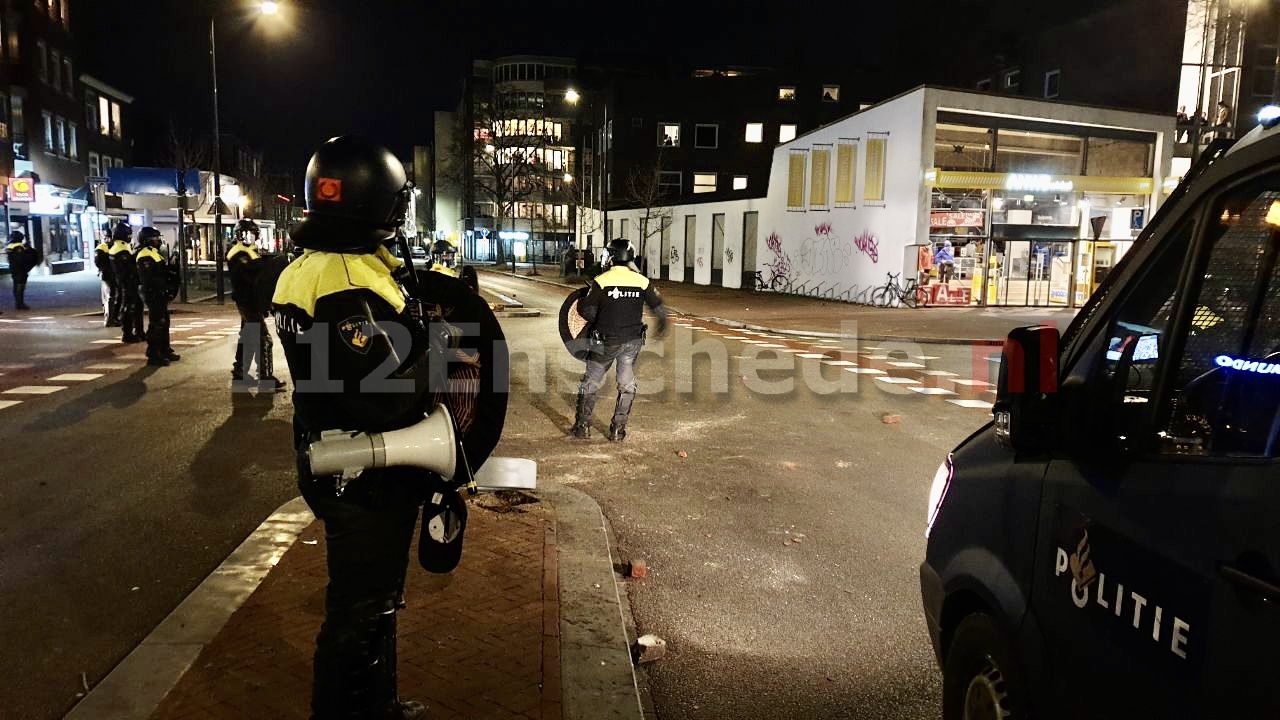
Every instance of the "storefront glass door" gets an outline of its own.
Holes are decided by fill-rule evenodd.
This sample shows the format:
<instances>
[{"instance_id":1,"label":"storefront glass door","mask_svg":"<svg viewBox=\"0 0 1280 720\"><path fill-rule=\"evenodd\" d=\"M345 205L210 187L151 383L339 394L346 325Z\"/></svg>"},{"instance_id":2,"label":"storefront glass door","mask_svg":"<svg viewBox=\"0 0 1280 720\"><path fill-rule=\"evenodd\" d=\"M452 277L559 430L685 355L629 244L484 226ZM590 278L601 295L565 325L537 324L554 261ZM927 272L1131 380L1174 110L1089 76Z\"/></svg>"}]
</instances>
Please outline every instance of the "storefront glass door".
<instances>
[{"instance_id":1,"label":"storefront glass door","mask_svg":"<svg viewBox=\"0 0 1280 720\"><path fill-rule=\"evenodd\" d=\"M992 276L988 279L987 299L989 305L1045 307L1070 305L1071 299L1071 271L1072 243L1061 241L1008 240L992 242L994 255L989 261Z\"/></svg>"}]
</instances>

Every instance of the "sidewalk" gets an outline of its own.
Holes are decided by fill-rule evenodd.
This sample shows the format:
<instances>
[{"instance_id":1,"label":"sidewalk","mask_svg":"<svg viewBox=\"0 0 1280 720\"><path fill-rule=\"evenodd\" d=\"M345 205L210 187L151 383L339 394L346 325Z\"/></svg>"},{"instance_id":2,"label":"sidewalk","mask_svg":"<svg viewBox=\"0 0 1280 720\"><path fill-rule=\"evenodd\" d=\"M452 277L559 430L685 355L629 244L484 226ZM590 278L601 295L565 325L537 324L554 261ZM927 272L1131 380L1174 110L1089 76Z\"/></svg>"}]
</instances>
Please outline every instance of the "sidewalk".
<instances>
[{"instance_id":1,"label":"sidewalk","mask_svg":"<svg viewBox=\"0 0 1280 720\"><path fill-rule=\"evenodd\" d=\"M431 575L416 565L416 535L405 590L408 608L400 613L398 670L401 695L427 704L430 718L539 719L638 719L643 715L629 652L628 610L621 604L607 528L598 505L582 492L540 480L539 490L530 495L480 495L470 500L468 529L462 564L449 575ZM308 718L314 640L322 620L325 574L323 529L298 498L276 512L67 716L68 720L301 719Z\"/></svg>"},{"instance_id":2,"label":"sidewalk","mask_svg":"<svg viewBox=\"0 0 1280 720\"><path fill-rule=\"evenodd\" d=\"M968 307L880 308L808 297L657 280L657 286L669 308L677 313L731 326L779 333L818 336L856 335L865 340L898 340L950 344L1002 344L1010 329L1020 326L1047 323L1064 330L1078 311L1067 308L992 308ZM520 273L521 279L562 286L568 289L580 287L586 278L542 274L532 277Z\"/></svg>"}]
</instances>

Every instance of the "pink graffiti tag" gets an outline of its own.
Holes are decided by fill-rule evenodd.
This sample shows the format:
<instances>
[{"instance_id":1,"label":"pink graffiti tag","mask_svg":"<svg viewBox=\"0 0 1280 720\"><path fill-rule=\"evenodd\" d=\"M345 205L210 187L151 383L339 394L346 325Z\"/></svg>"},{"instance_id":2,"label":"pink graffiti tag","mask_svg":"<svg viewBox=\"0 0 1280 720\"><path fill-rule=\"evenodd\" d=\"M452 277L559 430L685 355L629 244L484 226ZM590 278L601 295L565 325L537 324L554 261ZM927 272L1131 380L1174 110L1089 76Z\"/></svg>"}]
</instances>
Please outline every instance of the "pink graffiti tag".
<instances>
[{"instance_id":1,"label":"pink graffiti tag","mask_svg":"<svg viewBox=\"0 0 1280 720\"><path fill-rule=\"evenodd\" d=\"M853 239L853 244L856 249L864 253L871 259L873 263L878 263L878 240L875 236L868 232L864 232Z\"/></svg>"}]
</instances>

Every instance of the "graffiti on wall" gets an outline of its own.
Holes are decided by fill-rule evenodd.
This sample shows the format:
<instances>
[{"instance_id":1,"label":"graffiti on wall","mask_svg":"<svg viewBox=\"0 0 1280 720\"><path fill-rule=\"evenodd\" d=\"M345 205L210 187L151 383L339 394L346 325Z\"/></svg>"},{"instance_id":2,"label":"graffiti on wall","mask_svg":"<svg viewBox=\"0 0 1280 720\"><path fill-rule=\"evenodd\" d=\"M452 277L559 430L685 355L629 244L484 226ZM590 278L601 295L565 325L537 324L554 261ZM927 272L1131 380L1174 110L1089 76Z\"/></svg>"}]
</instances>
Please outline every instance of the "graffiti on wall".
<instances>
[{"instance_id":1,"label":"graffiti on wall","mask_svg":"<svg viewBox=\"0 0 1280 720\"><path fill-rule=\"evenodd\" d=\"M790 257L783 251L781 246L782 242L780 236L775 232L766 237L766 246L774 256L774 261L763 264L772 272L767 282L771 283L776 279L781 279L789 283L793 280L794 272Z\"/></svg>"},{"instance_id":2,"label":"graffiti on wall","mask_svg":"<svg viewBox=\"0 0 1280 720\"><path fill-rule=\"evenodd\" d=\"M873 263L878 263L879 258L878 251L878 238L869 232L865 231L853 239L853 247L865 254L871 259Z\"/></svg>"},{"instance_id":3,"label":"graffiti on wall","mask_svg":"<svg viewBox=\"0 0 1280 720\"><path fill-rule=\"evenodd\" d=\"M800 272L808 276L823 277L841 273L849 267L852 249L847 243L843 243L835 236L832 225L824 222L815 226L813 236L805 239L801 243L797 265Z\"/></svg>"}]
</instances>

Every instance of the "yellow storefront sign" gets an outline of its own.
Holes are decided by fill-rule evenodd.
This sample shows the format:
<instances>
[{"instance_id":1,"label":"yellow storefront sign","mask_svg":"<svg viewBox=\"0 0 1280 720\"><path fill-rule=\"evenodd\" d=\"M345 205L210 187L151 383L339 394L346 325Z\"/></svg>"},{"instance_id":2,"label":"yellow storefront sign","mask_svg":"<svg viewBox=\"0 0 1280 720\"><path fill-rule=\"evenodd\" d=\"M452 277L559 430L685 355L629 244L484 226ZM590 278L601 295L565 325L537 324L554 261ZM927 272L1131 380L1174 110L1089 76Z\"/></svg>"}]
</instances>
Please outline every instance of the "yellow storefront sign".
<instances>
[{"instance_id":1,"label":"yellow storefront sign","mask_svg":"<svg viewBox=\"0 0 1280 720\"><path fill-rule=\"evenodd\" d=\"M1017 173L1003 173L972 171L956 171L933 168L925 172L926 186L940 188L1002 190L1014 192L1082 192L1140 194L1151 194L1155 186L1154 178L1145 177L1077 176Z\"/></svg>"}]
</instances>

